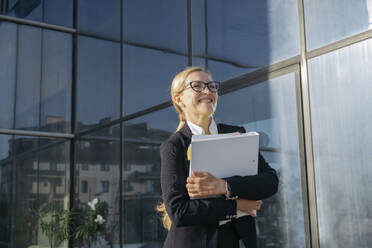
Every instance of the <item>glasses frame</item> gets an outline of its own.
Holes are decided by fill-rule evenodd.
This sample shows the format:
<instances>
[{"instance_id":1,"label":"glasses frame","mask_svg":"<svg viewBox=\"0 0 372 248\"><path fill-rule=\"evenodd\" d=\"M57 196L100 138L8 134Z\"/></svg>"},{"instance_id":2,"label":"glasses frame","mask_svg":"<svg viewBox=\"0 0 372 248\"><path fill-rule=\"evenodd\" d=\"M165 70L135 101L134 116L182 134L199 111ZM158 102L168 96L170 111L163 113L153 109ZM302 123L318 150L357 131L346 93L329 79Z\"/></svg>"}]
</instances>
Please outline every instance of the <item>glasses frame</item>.
<instances>
[{"instance_id":1,"label":"glasses frame","mask_svg":"<svg viewBox=\"0 0 372 248\"><path fill-rule=\"evenodd\" d=\"M212 93L218 93L218 91L220 87L220 82L216 81L202 82L204 81L195 80L197 81L192 81L186 84L184 88L180 91L180 93L182 92L190 86L195 92L199 93L204 91L206 87ZM200 91L195 89L192 84L195 82L198 82L203 83L202 91L201 89ZM210 86L212 83L216 85L216 89L215 91L210 88Z\"/></svg>"}]
</instances>

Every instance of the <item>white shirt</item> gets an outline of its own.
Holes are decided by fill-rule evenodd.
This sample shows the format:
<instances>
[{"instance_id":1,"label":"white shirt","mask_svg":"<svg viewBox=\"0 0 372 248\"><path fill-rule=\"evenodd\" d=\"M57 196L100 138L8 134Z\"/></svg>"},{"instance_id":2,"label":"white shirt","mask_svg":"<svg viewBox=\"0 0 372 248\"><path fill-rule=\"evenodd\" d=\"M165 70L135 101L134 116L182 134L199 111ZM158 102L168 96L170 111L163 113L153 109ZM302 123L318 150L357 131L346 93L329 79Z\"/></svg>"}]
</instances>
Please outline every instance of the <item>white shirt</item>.
<instances>
[{"instance_id":1,"label":"white shirt","mask_svg":"<svg viewBox=\"0 0 372 248\"><path fill-rule=\"evenodd\" d=\"M205 133L203 128L195 124L190 121L187 121L188 126L189 126L191 131L193 135L204 135ZM217 126L213 118L210 124L209 129L210 134L218 134L218 131Z\"/></svg>"},{"instance_id":2,"label":"white shirt","mask_svg":"<svg viewBox=\"0 0 372 248\"><path fill-rule=\"evenodd\" d=\"M205 133L203 128L195 124L190 121L187 121L187 123L193 135L204 135ZM210 124L209 129L210 134L218 134L218 131L217 126L213 118ZM238 211L237 213L238 217L240 217L248 214ZM232 220L225 220L219 222L219 225L222 225Z\"/></svg>"}]
</instances>

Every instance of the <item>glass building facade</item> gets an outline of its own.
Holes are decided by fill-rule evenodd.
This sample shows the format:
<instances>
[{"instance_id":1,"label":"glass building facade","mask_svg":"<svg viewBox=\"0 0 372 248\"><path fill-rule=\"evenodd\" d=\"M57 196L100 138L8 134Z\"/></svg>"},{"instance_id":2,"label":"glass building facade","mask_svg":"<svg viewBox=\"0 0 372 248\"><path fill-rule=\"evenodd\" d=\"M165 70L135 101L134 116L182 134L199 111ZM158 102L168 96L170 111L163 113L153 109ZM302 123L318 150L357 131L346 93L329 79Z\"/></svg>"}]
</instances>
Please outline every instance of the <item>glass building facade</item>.
<instances>
[{"instance_id":1,"label":"glass building facade","mask_svg":"<svg viewBox=\"0 0 372 248\"><path fill-rule=\"evenodd\" d=\"M371 101L372 55L372 0L255 0L251 1L193 0L113 0L109 1L87 0L0 0L0 248L48 247L48 239L37 223L35 211L49 203L56 209L69 209L83 205L97 197L108 205L105 231L90 247L161 247L167 233L154 210L161 196L159 146L178 126L178 118L170 103L170 85L173 77L187 66L203 66L211 72L214 79L223 82L215 118L216 122L245 126L246 130L260 132L260 151L280 177L279 193L264 202L257 219L258 247L321 247L372 247L372 189L370 181L372 174L372 133L369 128L372 123ZM71 238L59 247L89 247Z\"/></svg>"}]
</instances>

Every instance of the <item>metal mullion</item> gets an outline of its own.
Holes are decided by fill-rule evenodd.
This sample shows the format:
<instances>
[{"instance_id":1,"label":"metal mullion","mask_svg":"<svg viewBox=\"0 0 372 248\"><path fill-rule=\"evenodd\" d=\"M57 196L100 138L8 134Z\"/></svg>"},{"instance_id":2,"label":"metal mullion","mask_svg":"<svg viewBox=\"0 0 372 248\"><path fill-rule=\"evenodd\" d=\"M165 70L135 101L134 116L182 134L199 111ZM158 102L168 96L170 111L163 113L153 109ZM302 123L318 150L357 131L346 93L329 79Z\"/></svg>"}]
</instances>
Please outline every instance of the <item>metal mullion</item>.
<instances>
[{"instance_id":1,"label":"metal mullion","mask_svg":"<svg viewBox=\"0 0 372 248\"><path fill-rule=\"evenodd\" d=\"M283 70L288 72L284 72L285 73L292 72L296 69L292 68L298 64L299 64L300 58L298 55L293 57L285 60L260 69L231 79L224 82L221 86L221 90L219 90L219 95L223 95L246 87L259 82L275 77L276 74L281 74Z\"/></svg>"},{"instance_id":2,"label":"metal mullion","mask_svg":"<svg viewBox=\"0 0 372 248\"><path fill-rule=\"evenodd\" d=\"M339 49L342 48L349 46L362 41L372 38L372 29L371 29L358 34L354 35L342 40L337 41L332 43L313 50L307 52L307 56L306 57L307 59L311 59L322 55Z\"/></svg>"},{"instance_id":3,"label":"metal mullion","mask_svg":"<svg viewBox=\"0 0 372 248\"><path fill-rule=\"evenodd\" d=\"M0 14L0 21L5 21L12 22L17 24L21 24L31 26L53 30L68 33L76 33L76 29L66 27L50 24L25 19L3 15Z\"/></svg>"},{"instance_id":4,"label":"metal mullion","mask_svg":"<svg viewBox=\"0 0 372 248\"><path fill-rule=\"evenodd\" d=\"M208 15L207 17L208 11L208 0L204 0L204 16L205 40L205 69L208 70L209 64L208 62L209 58L208 59L209 53L209 46L208 41L209 43L208 28Z\"/></svg>"},{"instance_id":5,"label":"metal mullion","mask_svg":"<svg viewBox=\"0 0 372 248\"><path fill-rule=\"evenodd\" d=\"M72 63L71 71L72 69L71 78L71 122L70 129L72 136L70 143L70 150L69 155L70 163L69 170L70 170L69 177L69 207L70 211L74 206L75 190L75 177L76 179L75 170L75 166L76 162L75 159L75 154L76 146L75 148L76 140L76 135L75 137L76 127L76 98L77 66L77 26L78 28L77 21L77 9L78 5L77 0L73 0L73 27L75 31L72 35ZM74 247L74 240L71 236L68 241L68 247Z\"/></svg>"},{"instance_id":6,"label":"metal mullion","mask_svg":"<svg viewBox=\"0 0 372 248\"><path fill-rule=\"evenodd\" d=\"M312 135L311 118L310 99L308 75L307 61L306 50L306 38L305 21L304 0L298 0L299 23L300 33L301 60L300 63L301 89L302 97L303 119L304 145L306 161L306 175L308 195L308 201L310 229L310 245L315 248L319 248L320 244L319 239L319 231L317 209L317 202L315 178L315 174L313 148Z\"/></svg>"},{"instance_id":7,"label":"metal mullion","mask_svg":"<svg viewBox=\"0 0 372 248\"><path fill-rule=\"evenodd\" d=\"M120 122L128 121L128 120L136 118L156 111L164 109L172 105L173 104L169 101L162 103L155 106L151 107L123 117L107 123L99 126L94 127L90 129L85 130L75 134L76 137L80 137L84 135L86 135L92 132L95 132L102 129L115 125L120 124Z\"/></svg>"},{"instance_id":8,"label":"metal mullion","mask_svg":"<svg viewBox=\"0 0 372 248\"><path fill-rule=\"evenodd\" d=\"M123 248L124 242L123 237L122 232L123 234L123 220L124 216L123 215L124 211L123 207L123 171L124 167L123 165L124 161L123 154L124 153L123 148L124 148L123 143L123 122L120 122L119 129L120 127L119 136L120 134L119 140L120 138L119 145L119 188L119 241L119 246ZM123 0L120 0L120 120L123 116L123 69L124 65L123 64Z\"/></svg>"},{"instance_id":9,"label":"metal mullion","mask_svg":"<svg viewBox=\"0 0 372 248\"><path fill-rule=\"evenodd\" d=\"M57 133L53 132L34 131L23 130L7 129L0 129L0 134L16 135L27 136L39 136L49 138L63 138L70 139L74 138L74 135L72 134Z\"/></svg>"},{"instance_id":10,"label":"metal mullion","mask_svg":"<svg viewBox=\"0 0 372 248\"><path fill-rule=\"evenodd\" d=\"M12 146L11 148L13 152L11 153L12 159L11 168L12 166L11 183L11 209L13 210L11 214L10 221L10 241L11 247L15 247L15 237L16 239L15 230L15 215L16 197L16 167L14 158L15 152L15 137L16 136L12 135ZM13 113L13 121L12 125L14 130L16 124L16 112L17 100L16 102L18 83L18 71L19 49L19 25L16 25L16 30L17 28L16 35L16 52L15 69L14 90ZM0 128L0 133L2 133L1 130Z\"/></svg>"},{"instance_id":11,"label":"metal mullion","mask_svg":"<svg viewBox=\"0 0 372 248\"><path fill-rule=\"evenodd\" d=\"M192 17L191 8L192 8L191 4L191 0L186 0L187 6L187 44L188 48L187 52L188 58L188 66L192 66L192 45Z\"/></svg>"},{"instance_id":12,"label":"metal mullion","mask_svg":"<svg viewBox=\"0 0 372 248\"><path fill-rule=\"evenodd\" d=\"M309 212L308 190L307 181L306 164L305 141L304 134L303 111L303 107L301 85L300 64L296 73L295 74L296 103L297 107L297 117L298 135L298 139L299 143L298 144L300 159L301 181L302 194L303 208L304 223L305 239L305 243L306 247L311 247L310 227Z\"/></svg>"},{"instance_id":13,"label":"metal mullion","mask_svg":"<svg viewBox=\"0 0 372 248\"><path fill-rule=\"evenodd\" d=\"M226 81L222 84L222 88L218 95L222 95L248 86L255 82L262 81L266 76L266 80L271 74L271 77L279 72L279 71L286 70L286 68L293 66L299 63L300 59L300 56L295 56L290 58L271 65L263 68ZM172 101L167 101L146 109L141 110L132 114L125 115L121 118L107 123L102 125L91 128L75 134L76 137L79 137L113 125L119 124L122 122L137 118L143 116L172 106Z\"/></svg>"}]
</instances>

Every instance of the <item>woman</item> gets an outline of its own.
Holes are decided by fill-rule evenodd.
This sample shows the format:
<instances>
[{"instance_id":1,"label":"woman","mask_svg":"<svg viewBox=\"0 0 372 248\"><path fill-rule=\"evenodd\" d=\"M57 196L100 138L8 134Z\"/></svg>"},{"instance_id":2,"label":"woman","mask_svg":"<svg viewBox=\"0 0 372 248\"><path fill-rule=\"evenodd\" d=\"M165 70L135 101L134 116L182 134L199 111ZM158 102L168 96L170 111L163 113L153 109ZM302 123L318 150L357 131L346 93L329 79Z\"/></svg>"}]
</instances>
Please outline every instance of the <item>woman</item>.
<instances>
[{"instance_id":1,"label":"woman","mask_svg":"<svg viewBox=\"0 0 372 248\"><path fill-rule=\"evenodd\" d=\"M193 172L192 175L188 175L189 168L188 151L192 135L238 132L245 132L244 128L240 127L221 124L216 125L213 119L213 114L216 108L218 97L217 93L218 83L212 81L210 73L199 67L191 67L177 74L172 83L171 92L173 104L179 115L180 123L176 133L170 136L160 147L161 163L161 185L164 204L157 208L164 213L163 221L169 231L164 246L166 248L176 248L191 247L195 248L238 247L241 238L247 247L256 247L255 211L260 209L262 199L269 197L277 192L278 180L275 172L259 154L258 174L253 176L235 176L223 179L219 179L206 172ZM237 210L244 212L245 216L237 218ZM207 198L216 195L221 195L221 198ZM190 197L204 197L197 199L191 200ZM214 156L212 152L205 156Z\"/></svg>"}]
</instances>

